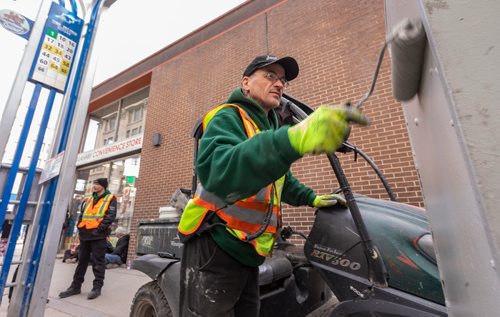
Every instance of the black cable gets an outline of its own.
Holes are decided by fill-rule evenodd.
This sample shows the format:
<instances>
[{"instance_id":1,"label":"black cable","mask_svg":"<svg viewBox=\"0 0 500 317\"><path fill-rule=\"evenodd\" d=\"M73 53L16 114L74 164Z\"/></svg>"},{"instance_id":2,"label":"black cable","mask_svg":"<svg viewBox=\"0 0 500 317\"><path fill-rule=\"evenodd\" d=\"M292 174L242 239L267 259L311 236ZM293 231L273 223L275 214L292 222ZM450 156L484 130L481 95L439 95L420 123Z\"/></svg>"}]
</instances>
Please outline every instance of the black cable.
<instances>
[{"instance_id":1,"label":"black cable","mask_svg":"<svg viewBox=\"0 0 500 317\"><path fill-rule=\"evenodd\" d=\"M391 201L397 201L397 200L396 196L392 190L391 186L389 184L384 175L378 167L368 155L363 151L352 144L346 141L342 144L346 147L352 150L356 153L358 154L370 165L377 175L382 183Z\"/></svg>"},{"instance_id":2,"label":"black cable","mask_svg":"<svg viewBox=\"0 0 500 317\"><path fill-rule=\"evenodd\" d=\"M274 181L271 190L271 194L269 208L267 213L264 219L263 225L256 232L252 234L247 236L243 241L248 242L255 239L265 232L265 231L269 225L272 217L273 212L274 198L275 188L275 184Z\"/></svg>"}]
</instances>

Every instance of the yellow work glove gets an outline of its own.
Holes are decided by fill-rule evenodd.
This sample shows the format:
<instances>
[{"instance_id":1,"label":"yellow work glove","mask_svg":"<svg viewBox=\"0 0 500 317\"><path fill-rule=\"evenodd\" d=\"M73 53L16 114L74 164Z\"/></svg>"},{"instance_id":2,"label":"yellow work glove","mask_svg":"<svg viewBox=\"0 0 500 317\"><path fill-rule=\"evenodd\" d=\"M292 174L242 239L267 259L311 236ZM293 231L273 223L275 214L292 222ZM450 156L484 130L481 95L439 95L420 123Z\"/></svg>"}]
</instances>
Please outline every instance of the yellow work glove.
<instances>
[{"instance_id":1,"label":"yellow work glove","mask_svg":"<svg viewBox=\"0 0 500 317\"><path fill-rule=\"evenodd\" d=\"M294 126L288 129L288 137L293 148L301 155L308 153L318 154L323 153L333 153L343 142L349 127L349 122L357 123L364 126L368 124L368 119L361 112L358 108L344 105L332 107L323 105L316 110L306 119Z\"/></svg>"},{"instance_id":2,"label":"yellow work glove","mask_svg":"<svg viewBox=\"0 0 500 317\"><path fill-rule=\"evenodd\" d=\"M342 196L335 194L328 194L324 195L317 195L313 202L313 207L319 208L332 206L338 203L339 203L343 206L347 205L346 201Z\"/></svg>"}]
</instances>

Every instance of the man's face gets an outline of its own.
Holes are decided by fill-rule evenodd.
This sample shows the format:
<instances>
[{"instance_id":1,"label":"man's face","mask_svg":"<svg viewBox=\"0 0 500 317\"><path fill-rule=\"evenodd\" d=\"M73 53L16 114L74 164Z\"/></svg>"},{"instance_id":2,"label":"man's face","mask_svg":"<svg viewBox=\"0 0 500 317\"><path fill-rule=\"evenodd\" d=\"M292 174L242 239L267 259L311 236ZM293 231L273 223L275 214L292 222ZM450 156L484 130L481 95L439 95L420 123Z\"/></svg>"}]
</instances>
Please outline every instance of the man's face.
<instances>
[{"instance_id":1,"label":"man's face","mask_svg":"<svg viewBox=\"0 0 500 317\"><path fill-rule=\"evenodd\" d=\"M276 80L273 82L272 78L279 78L281 79L285 77L285 72L283 67L278 64L273 64L257 70L251 75L243 77L242 82L242 87L247 97L256 101L264 110L267 114L272 109L277 108L280 104L282 94L285 87L281 80Z\"/></svg>"},{"instance_id":2,"label":"man's face","mask_svg":"<svg viewBox=\"0 0 500 317\"><path fill-rule=\"evenodd\" d=\"M97 183L94 183L93 186L93 192L98 193L102 192L103 190L104 192L104 187Z\"/></svg>"}]
</instances>

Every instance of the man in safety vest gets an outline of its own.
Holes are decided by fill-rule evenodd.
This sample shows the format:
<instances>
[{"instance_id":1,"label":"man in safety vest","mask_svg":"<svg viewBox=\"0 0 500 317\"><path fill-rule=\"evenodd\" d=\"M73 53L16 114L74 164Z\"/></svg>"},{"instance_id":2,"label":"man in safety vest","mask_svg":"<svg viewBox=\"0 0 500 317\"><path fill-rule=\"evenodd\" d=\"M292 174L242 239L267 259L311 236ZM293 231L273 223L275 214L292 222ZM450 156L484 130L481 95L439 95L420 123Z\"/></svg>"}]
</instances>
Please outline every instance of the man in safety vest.
<instances>
[{"instance_id":1,"label":"man in safety vest","mask_svg":"<svg viewBox=\"0 0 500 317\"><path fill-rule=\"evenodd\" d=\"M358 109L344 106L335 107L321 106L310 117L293 127L287 126L279 127L275 109L279 107L282 94L290 81L297 77L299 70L296 60L290 57L279 58L269 55L256 57L244 71L240 87L234 90L226 103L217 107L203 117L203 135L200 141L196 167L200 182L194 198L190 200L183 213L178 230L184 245L181 269L181 304L182 316L259 316L259 305L258 266L264 262L265 256L271 252L281 220L281 201L295 206L304 205L319 207L331 206L338 201L345 203L342 197L335 195L316 195L312 189L301 184L289 171L291 164L306 154L332 153L342 144L350 122L366 125L367 120Z\"/></svg>"},{"instance_id":2,"label":"man in safety vest","mask_svg":"<svg viewBox=\"0 0 500 317\"><path fill-rule=\"evenodd\" d=\"M94 299L100 296L105 276L105 257L107 246L106 238L110 235L111 230L110 226L116 217L116 212L117 204L116 197L107 190L108 182L106 178L97 178L93 184L93 192L92 196L88 197L82 205L80 218L78 224L80 244L79 251L79 261L74 273L73 280L69 288L59 294L60 299L81 293L81 286L84 281L84 277L86 273L89 262L91 262L94 275L93 287L87 297L89 299Z\"/></svg>"}]
</instances>

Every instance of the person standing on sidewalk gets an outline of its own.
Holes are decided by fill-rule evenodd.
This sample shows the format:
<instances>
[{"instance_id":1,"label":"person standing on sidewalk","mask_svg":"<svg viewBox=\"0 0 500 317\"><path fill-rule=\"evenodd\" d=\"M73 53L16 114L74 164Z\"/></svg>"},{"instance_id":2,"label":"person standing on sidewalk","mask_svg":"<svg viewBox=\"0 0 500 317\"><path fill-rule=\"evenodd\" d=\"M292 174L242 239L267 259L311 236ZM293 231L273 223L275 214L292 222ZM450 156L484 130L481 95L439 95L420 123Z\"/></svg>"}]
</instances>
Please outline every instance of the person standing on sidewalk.
<instances>
[{"instance_id":1,"label":"person standing on sidewalk","mask_svg":"<svg viewBox=\"0 0 500 317\"><path fill-rule=\"evenodd\" d=\"M93 288L86 298L94 299L100 296L105 276L105 257L107 244L106 239L109 235L111 231L110 226L116 217L117 202L116 197L107 190L108 182L107 178L99 178L94 181L93 188L93 195L86 199L82 207L82 212L78 224L80 244L79 253L79 261L74 273L73 280L69 288L59 294L60 299L81 293L81 286L84 280L88 265L92 256L92 267L94 275Z\"/></svg>"}]
</instances>

